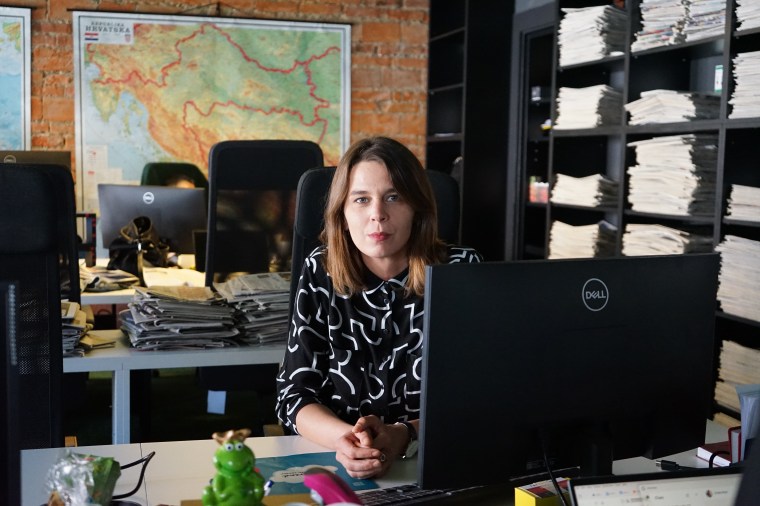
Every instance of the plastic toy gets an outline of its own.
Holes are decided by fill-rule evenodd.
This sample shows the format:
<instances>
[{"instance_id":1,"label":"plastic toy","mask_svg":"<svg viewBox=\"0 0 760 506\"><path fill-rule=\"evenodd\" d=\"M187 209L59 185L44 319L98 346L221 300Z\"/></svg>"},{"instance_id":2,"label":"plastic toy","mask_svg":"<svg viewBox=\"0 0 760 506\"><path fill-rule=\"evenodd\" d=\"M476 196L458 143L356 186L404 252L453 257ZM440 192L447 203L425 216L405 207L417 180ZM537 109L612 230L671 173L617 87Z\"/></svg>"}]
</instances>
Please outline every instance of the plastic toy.
<instances>
[{"instance_id":1,"label":"plastic toy","mask_svg":"<svg viewBox=\"0 0 760 506\"><path fill-rule=\"evenodd\" d=\"M252 450L245 445L245 440L250 434L249 428L240 430L214 433L212 436L220 445L216 451L213 459L217 472L208 486L203 489L202 502L203 506L261 506L264 493L264 478L255 468L255 456Z\"/></svg>"}]
</instances>

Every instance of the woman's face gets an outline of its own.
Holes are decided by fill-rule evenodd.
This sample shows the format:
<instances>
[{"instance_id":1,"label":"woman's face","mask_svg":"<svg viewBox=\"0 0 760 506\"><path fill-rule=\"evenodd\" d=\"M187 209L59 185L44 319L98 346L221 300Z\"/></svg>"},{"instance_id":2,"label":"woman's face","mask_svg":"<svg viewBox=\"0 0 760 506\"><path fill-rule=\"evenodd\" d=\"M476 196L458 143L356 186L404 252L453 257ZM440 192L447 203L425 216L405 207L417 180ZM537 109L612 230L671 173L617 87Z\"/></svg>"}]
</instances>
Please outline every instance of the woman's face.
<instances>
[{"instance_id":1,"label":"woman's face","mask_svg":"<svg viewBox=\"0 0 760 506\"><path fill-rule=\"evenodd\" d=\"M375 161L360 161L350 172L347 200L344 204L344 215L349 233L353 242L360 252L367 267L377 276L386 279L399 273L408 266L407 247L411 232L414 215L414 211L396 191L392 184L389 173L383 163Z\"/></svg>"}]
</instances>

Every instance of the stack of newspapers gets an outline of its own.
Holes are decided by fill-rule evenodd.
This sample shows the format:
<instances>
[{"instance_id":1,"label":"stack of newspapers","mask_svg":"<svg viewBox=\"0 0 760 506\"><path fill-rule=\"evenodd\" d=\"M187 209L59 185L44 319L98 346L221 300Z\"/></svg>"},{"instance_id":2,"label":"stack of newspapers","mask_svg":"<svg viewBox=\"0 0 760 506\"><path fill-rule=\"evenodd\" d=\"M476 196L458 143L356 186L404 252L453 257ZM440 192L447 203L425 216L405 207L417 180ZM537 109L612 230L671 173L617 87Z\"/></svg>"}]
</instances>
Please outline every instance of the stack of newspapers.
<instances>
[{"instance_id":1,"label":"stack of newspapers","mask_svg":"<svg viewBox=\"0 0 760 506\"><path fill-rule=\"evenodd\" d=\"M615 250L616 234L617 230L615 226L603 220L596 224L574 226L555 219L552 223L550 234L549 259L568 258L587 258L612 256Z\"/></svg>"},{"instance_id":2,"label":"stack of newspapers","mask_svg":"<svg viewBox=\"0 0 760 506\"><path fill-rule=\"evenodd\" d=\"M582 88L575 88L561 87L558 92L557 103L557 118L553 129L570 129L591 128L599 126L620 124L623 101L621 92L607 85L603 84Z\"/></svg>"},{"instance_id":3,"label":"stack of newspapers","mask_svg":"<svg viewBox=\"0 0 760 506\"><path fill-rule=\"evenodd\" d=\"M628 168L629 180L629 190L628 199L633 211L682 216L713 216L715 212L717 157L717 134L685 134L681 135L657 137L629 143L636 151L637 164Z\"/></svg>"},{"instance_id":4,"label":"stack of newspapers","mask_svg":"<svg viewBox=\"0 0 760 506\"><path fill-rule=\"evenodd\" d=\"M687 14L683 28L684 37L687 42L710 37L721 36L725 33L726 9L726 0L683 0L687 8Z\"/></svg>"},{"instance_id":5,"label":"stack of newspapers","mask_svg":"<svg viewBox=\"0 0 760 506\"><path fill-rule=\"evenodd\" d=\"M81 356L85 354L86 349L81 343L82 339L93 326L87 319L87 314L83 311L78 303L69 301L61 301L62 344L64 357Z\"/></svg>"},{"instance_id":6,"label":"stack of newspapers","mask_svg":"<svg viewBox=\"0 0 760 506\"><path fill-rule=\"evenodd\" d=\"M551 202L557 204L574 205L588 207L609 207L617 205L618 193L618 183L599 174L595 174L578 178L559 173L555 177L555 181L551 194Z\"/></svg>"},{"instance_id":7,"label":"stack of newspapers","mask_svg":"<svg viewBox=\"0 0 760 506\"><path fill-rule=\"evenodd\" d=\"M737 23L737 31L741 31L760 27L760 3L755 0L736 0L736 7L735 11Z\"/></svg>"},{"instance_id":8,"label":"stack of newspapers","mask_svg":"<svg viewBox=\"0 0 760 506\"><path fill-rule=\"evenodd\" d=\"M718 118L720 109L720 96L702 93L656 89L642 92L639 99L629 103L624 106L630 114L629 125L637 125L659 123L680 122L693 120L714 119Z\"/></svg>"},{"instance_id":9,"label":"stack of newspapers","mask_svg":"<svg viewBox=\"0 0 760 506\"><path fill-rule=\"evenodd\" d=\"M719 278L718 299L724 312L737 316L760 322L760 258L760 242L746 238L732 235L726 235L723 241L715 248L721 255L721 268Z\"/></svg>"},{"instance_id":10,"label":"stack of newspapers","mask_svg":"<svg viewBox=\"0 0 760 506\"><path fill-rule=\"evenodd\" d=\"M628 17L626 12L610 5L579 8L561 8L563 14L558 30L559 65L564 67L570 65L597 60L610 55L622 54L625 48Z\"/></svg>"},{"instance_id":11,"label":"stack of newspapers","mask_svg":"<svg viewBox=\"0 0 760 506\"><path fill-rule=\"evenodd\" d=\"M240 276L223 283L216 283L214 287L229 306L234 309L235 325L240 333L240 339L251 344L261 344L287 340L290 285L290 273L272 272L274 273L259 273Z\"/></svg>"},{"instance_id":12,"label":"stack of newspapers","mask_svg":"<svg viewBox=\"0 0 760 506\"><path fill-rule=\"evenodd\" d=\"M214 348L239 345L237 338L239 333L235 326L232 308L227 305L209 287L172 287L136 287L133 299L128 305L128 309L120 313L122 329L128 336L133 347L142 350Z\"/></svg>"},{"instance_id":13,"label":"stack of newspapers","mask_svg":"<svg viewBox=\"0 0 760 506\"><path fill-rule=\"evenodd\" d=\"M678 44L685 41L684 27L688 13L686 0L644 0L640 3L641 19L641 29L635 34L636 38L630 49L635 52L668 45Z\"/></svg>"},{"instance_id":14,"label":"stack of newspapers","mask_svg":"<svg viewBox=\"0 0 760 506\"><path fill-rule=\"evenodd\" d=\"M756 222L760 222L760 187L754 187L735 184L730 186L730 197L729 195L726 217L737 220Z\"/></svg>"},{"instance_id":15,"label":"stack of newspapers","mask_svg":"<svg viewBox=\"0 0 760 506\"><path fill-rule=\"evenodd\" d=\"M656 224L627 224L622 240L622 253L626 256L656 255L710 252L712 248L712 236L688 232Z\"/></svg>"},{"instance_id":16,"label":"stack of newspapers","mask_svg":"<svg viewBox=\"0 0 760 506\"><path fill-rule=\"evenodd\" d=\"M747 118L760 116L760 51L738 53L733 60L735 85L733 93L729 103L732 107L729 118L733 119L738 118Z\"/></svg>"}]
</instances>

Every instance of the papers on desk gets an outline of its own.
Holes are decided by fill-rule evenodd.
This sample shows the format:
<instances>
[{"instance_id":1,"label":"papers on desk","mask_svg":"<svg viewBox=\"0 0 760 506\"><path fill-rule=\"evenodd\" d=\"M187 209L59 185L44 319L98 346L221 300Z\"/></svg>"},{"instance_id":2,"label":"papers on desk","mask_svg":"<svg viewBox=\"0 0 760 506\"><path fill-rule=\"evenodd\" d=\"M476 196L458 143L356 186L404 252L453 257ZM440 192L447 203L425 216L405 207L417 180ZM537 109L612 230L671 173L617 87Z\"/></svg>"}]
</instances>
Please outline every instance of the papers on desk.
<instances>
[{"instance_id":1,"label":"papers on desk","mask_svg":"<svg viewBox=\"0 0 760 506\"><path fill-rule=\"evenodd\" d=\"M599 174L578 178L563 174L557 172L551 194L551 203L560 204L594 207L616 206L618 197L618 183Z\"/></svg>"},{"instance_id":2,"label":"papers on desk","mask_svg":"<svg viewBox=\"0 0 760 506\"><path fill-rule=\"evenodd\" d=\"M310 489L303 482L305 471L313 467L322 467L335 473L353 490L357 491L375 489L380 488L374 480L353 478L349 476L342 465L335 459L335 452L320 452L273 457L256 458L256 466L264 479L273 481L270 495L296 494L309 493Z\"/></svg>"},{"instance_id":3,"label":"papers on desk","mask_svg":"<svg viewBox=\"0 0 760 506\"><path fill-rule=\"evenodd\" d=\"M579 8L562 8L563 17L560 22L558 30L559 64L565 66L597 60L610 55L621 54L625 49L628 18L626 11L614 7L610 5Z\"/></svg>"},{"instance_id":4,"label":"papers on desk","mask_svg":"<svg viewBox=\"0 0 760 506\"><path fill-rule=\"evenodd\" d=\"M712 236L688 232L657 224L637 224L629 223L626 227L622 240L622 253L626 256L653 255L675 254L708 252L712 251Z\"/></svg>"},{"instance_id":5,"label":"papers on desk","mask_svg":"<svg viewBox=\"0 0 760 506\"><path fill-rule=\"evenodd\" d=\"M620 124L621 116L622 96L621 92L605 84L582 88L561 87L558 92L557 103L557 117L553 129L570 129L593 128L599 126Z\"/></svg>"},{"instance_id":6,"label":"papers on desk","mask_svg":"<svg viewBox=\"0 0 760 506\"><path fill-rule=\"evenodd\" d=\"M718 118L720 109L720 96L711 94L657 89L641 92L640 99L628 103L624 107L631 115L629 125L637 125L659 123L680 122L693 120L714 119Z\"/></svg>"},{"instance_id":7,"label":"papers on desk","mask_svg":"<svg viewBox=\"0 0 760 506\"><path fill-rule=\"evenodd\" d=\"M240 339L251 344L261 344L287 340L288 322L288 313L290 290L290 273L282 273L274 272L243 275L222 283L215 283L214 287L218 292L235 311L236 328L240 331Z\"/></svg>"},{"instance_id":8,"label":"papers on desk","mask_svg":"<svg viewBox=\"0 0 760 506\"><path fill-rule=\"evenodd\" d=\"M77 302L61 301L61 330L62 338L63 356L68 357L83 356L87 350L80 342L87 332L93 328L93 324L87 321L87 315Z\"/></svg>"},{"instance_id":9,"label":"papers on desk","mask_svg":"<svg viewBox=\"0 0 760 506\"><path fill-rule=\"evenodd\" d=\"M629 180L629 190L628 199L633 211L684 216L714 216L715 210L717 155L717 134L686 134L681 135L657 137L629 143L636 151L637 164L628 168Z\"/></svg>"},{"instance_id":10,"label":"papers on desk","mask_svg":"<svg viewBox=\"0 0 760 506\"><path fill-rule=\"evenodd\" d=\"M755 0L736 0L736 6L735 11L737 22L737 32L760 27L760 4Z\"/></svg>"},{"instance_id":11,"label":"papers on desk","mask_svg":"<svg viewBox=\"0 0 760 506\"><path fill-rule=\"evenodd\" d=\"M132 346L141 350L212 348L237 345L236 337L240 334L234 326L233 310L229 307L207 287L162 287L152 288L136 287L134 298L128 305L128 309L120 313L123 331L129 336Z\"/></svg>"},{"instance_id":12,"label":"papers on desk","mask_svg":"<svg viewBox=\"0 0 760 506\"><path fill-rule=\"evenodd\" d=\"M139 280L135 275L118 269L110 270L103 266L94 266L90 267L80 264L80 287L81 291L96 292L104 292L120 290L126 288L139 284Z\"/></svg>"},{"instance_id":13,"label":"papers on desk","mask_svg":"<svg viewBox=\"0 0 760 506\"><path fill-rule=\"evenodd\" d=\"M588 225L574 226L555 220L552 224L550 232L549 259L562 258L587 258L612 256L615 250L616 234L616 227L603 219L599 223Z\"/></svg>"},{"instance_id":14,"label":"papers on desk","mask_svg":"<svg viewBox=\"0 0 760 506\"><path fill-rule=\"evenodd\" d=\"M730 195L728 199L728 204L726 217L737 220L756 222L760 222L760 187L753 187L734 184L730 188Z\"/></svg>"},{"instance_id":15,"label":"papers on desk","mask_svg":"<svg viewBox=\"0 0 760 506\"><path fill-rule=\"evenodd\" d=\"M760 242L733 235L726 235L724 239L715 249L721 254L721 268L719 277L718 298L722 310L727 313L744 318L760 322L760 258Z\"/></svg>"},{"instance_id":16,"label":"papers on desk","mask_svg":"<svg viewBox=\"0 0 760 506\"><path fill-rule=\"evenodd\" d=\"M718 380L716 384L714 396L717 403L738 413L741 411L739 398L736 389L736 385L760 384L760 350L745 346L730 340L724 339L721 344L721 349L719 357Z\"/></svg>"},{"instance_id":17,"label":"papers on desk","mask_svg":"<svg viewBox=\"0 0 760 506\"><path fill-rule=\"evenodd\" d=\"M760 116L760 51L738 53L733 60L735 85L733 93L729 101L732 107L731 111L728 117L732 119L756 117Z\"/></svg>"}]
</instances>

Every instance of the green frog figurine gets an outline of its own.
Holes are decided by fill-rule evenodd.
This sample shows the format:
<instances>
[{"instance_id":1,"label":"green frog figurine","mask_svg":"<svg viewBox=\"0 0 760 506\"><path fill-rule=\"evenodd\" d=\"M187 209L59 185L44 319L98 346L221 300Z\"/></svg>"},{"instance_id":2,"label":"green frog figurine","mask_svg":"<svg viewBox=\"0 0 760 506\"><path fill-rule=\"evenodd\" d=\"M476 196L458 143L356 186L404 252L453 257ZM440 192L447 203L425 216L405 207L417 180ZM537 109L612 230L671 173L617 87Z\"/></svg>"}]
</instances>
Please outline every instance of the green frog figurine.
<instances>
[{"instance_id":1,"label":"green frog figurine","mask_svg":"<svg viewBox=\"0 0 760 506\"><path fill-rule=\"evenodd\" d=\"M264 478L255 468L255 456L252 450L245 444L245 440L250 434L249 428L240 430L214 433L212 436L220 445L216 451L213 459L217 472L209 484L203 491L202 502L203 506L261 506L264 493Z\"/></svg>"}]
</instances>

